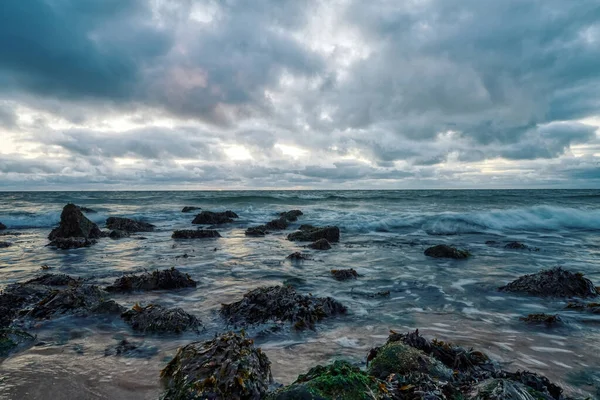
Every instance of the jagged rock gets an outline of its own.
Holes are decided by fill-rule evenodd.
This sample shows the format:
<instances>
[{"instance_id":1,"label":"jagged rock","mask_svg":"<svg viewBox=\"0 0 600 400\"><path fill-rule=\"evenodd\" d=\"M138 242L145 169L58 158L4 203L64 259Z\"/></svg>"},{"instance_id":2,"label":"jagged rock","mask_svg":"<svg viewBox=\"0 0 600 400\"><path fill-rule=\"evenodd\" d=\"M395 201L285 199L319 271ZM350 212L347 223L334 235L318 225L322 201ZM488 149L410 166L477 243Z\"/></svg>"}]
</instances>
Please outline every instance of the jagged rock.
<instances>
[{"instance_id":1,"label":"jagged rock","mask_svg":"<svg viewBox=\"0 0 600 400\"><path fill-rule=\"evenodd\" d=\"M280 217L284 218L288 221L292 222L297 221L298 217L304 214L303 213L303 212L299 210L292 210L288 211L279 213Z\"/></svg>"},{"instance_id":2,"label":"jagged rock","mask_svg":"<svg viewBox=\"0 0 600 400\"><path fill-rule=\"evenodd\" d=\"M519 320L532 324L545 324L549 326L551 325L555 325L561 322L561 318L557 315L550 315L541 313L539 314L530 314L526 317L520 317Z\"/></svg>"},{"instance_id":3,"label":"jagged rock","mask_svg":"<svg viewBox=\"0 0 600 400\"><path fill-rule=\"evenodd\" d=\"M331 270L331 273L334 278L339 281L343 281L353 279L357 279L358 275L358 274L355 270L351 268L352 269L335 269Z\"/></svg>"},{"instance_id":4,"label":"jagged rock","mask_svg":"<svg viewBox=\"0 0 600 400\"><path fill-rule=\"evenodd\" d=\"M156 290L170 290L183 288L196 287L196 282L187 274L181 272L173 267L173 268L160 271L146 272L140 275L127 275L117 279L112 285L105 288L106 291L111 292L151 291Z\"/></svg>"},{"instance_id":5,"label":"jagged rock","mask_svg":"<svg viewBox=\"0 0 600 400\"><path fill-rule=\"evenodd\" d=\"M33 343L35 337L26 332L16 329L0 328L0 357L6 357L13 352L19 347Z\"/></svg>"},{"instance_id":6,"label":"jagged rock","mask_svg":"<svg viewBox=\"0 0 600 400\"><path fill-rule=\"evenodd\" d=\"M266 229L277 230L283 230L287 228L288 226L288 222L286 218L282 217L281 218L275 219L269 222L265 225Z\"/></svg>"},{"instance_id":7,"label":"jagged rock","mask_svg":"<svg viewBox=\"0 0 600 400\"><path fill-rule=\"evenodd\" d=\"M84 216L75 204L67 204L63 209L59 226L51 231L48 237L52 242L51 245L55 246L62 249L88 246L96 242L91 239L96 239L101 237L101 232L97 225Z\"/></svg>"},{"instance_id":8,"label":"jagged rock","mask_svg":"<svg viewBox=\"0 0 600 400\"><path fill-rule=\"evenodd\" d=\"M83 212L88 213L97 213L96 211L90 208L82 206L77 206L78 209Z\"/></svg>"},{"instance_id":9,"label":"jagged rock","mask_svg":"<svg viewBox=\"0 0 600 400\"><path fill-rule=\"evenodd\" d=\"M129 232L150 232L154 230L155 226L149 223L138 221L132 219L120 217L109 217L106 221L106 225L108 229L115 230L119 230Z\"/></svg>"},{"instance_id":10,"label":"jagged rock","mask_svg":"<svg viewBox=\"0 0 600 400\"><path fill-rule=\"evenodd\" d=\"M245 234L247 236L255 236L257 237L264 236L269 233L268 232L266 228L266 226L262 225L254 227L250 227L246 229Z\"/></svg>"},{"instance_id":11,"label":"jagged rock","mask_svg":"<svg viewBox=\"0 0 600 400\"><path fill-rule=\"evenodd\" d=\"M308 260L311 258L307 255L303 254L300 252L294 252L286 257L286 259L291 259L289 260L296 261Z\"/></svg>"},{"instance_id":12,"label":"jagged rock","mask_svg":"<svg viewBox=\"0 0 600 400\"><path fill-rule=\"evenodd\" d=\"M552 396L537 391L519 382L505 379L488 379L478 384L467 394L466 399L473 400L508 400L512 399L519 400L556 400Z\"/></svg>"},{"instance_id":13,"label":"jagged rock","mask_svg":"<svg viewBox=\"0 0 600 400\"><path fill-rule=\"evenodd\" d=\"M109 237L116 240L119 239L130 237L130 233L126 231L122 230L111 230L108 236Z\"/></svg>"},{"instance_id":14,"label":"jagged rock","mask_svg":"<svg viewBox=\"0 0 600 400\"><path fill-rule=\"evenodd\" d=\"M222 305L221 313L228 323L234 325L250 325L264 323L271 321L291 321L296 329L313 328L315 323L325 318L346 313L346 307L330 297L322 298L298 294L291 286L271 286L269 287L260 287L245 294L243 299L237 302Z\"/></svg>"},{"instance_id":15,"label":"jagged rock","mask_svg":"<svg viewBox=\"0 0 600 400\"><path fill-rule=\"evenodd\" d=\"M48 295L50 291L46 286L39 285L18 284L9 285L0 295L0 328L5 328L9 326L18 315L21 310L38 302Z\"/></svg>"},{"instance_id":16,"label":"jagged rock","mask_svg":"<svg viewBox=\"0 0 600 400\"><path fill-rule=\"evenodd\" d=\"M325 239L331 242L339 242L340 235L340 231L338 227L334 226L319 227L315 227L308 225L302 225L299 231L289 234L287 238L292 241L308 241L313 242L317 241L321 239Z\"/></svg>"},{"instance_id":17,"label":"jagged rock","mask_svg":"<svg viewBox=\"0 0 600 400\"><path fill-rule=\"evenodd\" d=\"M12 246L12 243L8 242L0 241L0 248L6 248Z\"/></svg>"},{"instance_id":18,"label":"jagged rock","mask_svg":"<svg viewBox=\"0 0 600 400\"><path fill-rule=\"evenodd\" d=\"M177 230L173 232L172 237L174 239L194 239L213 238L217 238L221 237L218 231L210 229L199 229L197 230Z\"/></svg>"},{"instance_id":19,"label":"jagged rock","mask_svg":"<svg viewBox=\"0 0 600 400\"><path fill-rule=\"evenodd\" d=\"M547 297L578 297L585 298L597 296L599 293L591 281L587 279L580 273L573 273L560 267L541 271L537 273L523 276L512 282L499 288L500 291L507 292L524 293Z\"/></svg>"},{"instance_id":20,"label":"jagged rock","mask_svg":"<svg viewBox=\"0 0 600 400\"><path fill-rule=\"evenodd\" d=\"M201 207L189 206L184 206L182 210L183 213L186 213L194 211L201 210Z\"/></svg>"},{"instance_id":21,"label":"jagged rock","mask_svg":"<svg viewBox=\"0 0 600 400\"><path fill-rule=\"evenodd\" d=\"M116 303L112 300L108 299L105 293L96 286L92 285L79 285L61 290L53 290L26 314L30 317L44 319L49 318L55 315L71 313L75 315L84 316L92 314L101 314L116 311L117 314L123 310L120 306L115 307Z\"/></svg>"},{"instance_id":22,"label":"jagged rock","mask_svg":"<svg viewBox=\"0 0 600 400\"><path fill-rule=\"evenodd\" d=\"M320 239L308 245L309 248L317 250L328 250L332 248L332 247L328 240L326 239Z\"/></svg>"},{"instance_id":23,"label":"jagged rock","mask_svg":"<svg viewBox=\"0 0 600 400\"><path fill-rule=\"evenodd\" d=\"M203 211L194 218L191 224L200 224L213 225L233 222L233 218L239 218L237 214L229 210L223 212L219 212Z\"/></svg>"},{"instance_id":24,"label":"jagged rock","mask_svg":"<svg viewBox=\"0 0 600 400\"><path fill-rule=\"evenodd\" d=\"M130 325L133 330L144 333L180 333L189 330L198 331L201 323L199 319L180 308L167 309L159 305L149 305L142 307L136 304L132 309L125 312L121 315L122 319Z\"/></svg>"},{"instance_id":25,"label":"jagged rock","mask_svg":"<svg viewBox=\"0 0 600 400\"><path fill-rule=\"evenodd\" d=\"M504 247L505 249L522 250L526 250L530 248L522 243L515 241L507 243Z\"/></svg>"},{"instance_id":26,"label":"jagged rock","mask_svg":"<svg viewBox=\"0 0 600 400\"><path fill-rule=\"evenodd\" d=\"M118 356L130 358L148 358L153 356L158 353L158 349L154 346L148 346L141 342L131 342L126 339L122 339L117 345L107 347L105 350L105 356Z\"/></svg>"},{"instance_id":27,"label":"jagged rock","mask_svg":"<svg viewBox=\"0 0 600 400\"><path fill-rule=\"evenodd\" d=\"M340 399L359 400L368 400L389 399L388 390L385 383L369 375L347 362L338 360L327 366L317 366L312 368L305 374L299 375L296 381L268 396L268 400L336 400Z\"/></svg>"},{"instance_id":28,"label":"jagged rock","mask_svg":"<svg viewBox=\"0 0 600 400\"><path fill-rule=\"evenodd\" d=\"M464 259L468 258L471 254L465 250L460 250L450 246L446 245L436 245L425 250L424 255L435 258L443 258Z\"/></svg>"},{"instance_id":29,"label":"jagged rock","mask_svg":"<svg viewBox=\"0 0 600 400\"><path fill-rule=\"evenodd\" d=\"M6 230L7 228L7 226L2 223L0 223L0 230Z\"/></svg>"}]
</instances>

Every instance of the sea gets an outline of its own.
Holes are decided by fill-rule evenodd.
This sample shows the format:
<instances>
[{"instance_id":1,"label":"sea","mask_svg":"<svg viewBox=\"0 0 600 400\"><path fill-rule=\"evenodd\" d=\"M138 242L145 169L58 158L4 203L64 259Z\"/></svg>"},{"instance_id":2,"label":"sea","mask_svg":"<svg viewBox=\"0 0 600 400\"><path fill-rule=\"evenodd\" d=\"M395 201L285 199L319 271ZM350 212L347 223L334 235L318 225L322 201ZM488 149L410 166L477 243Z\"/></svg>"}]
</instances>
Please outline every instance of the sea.
<instances>
[{"instance_id":1,"label":"sea","mask_svg":"<svg viewBox=\"0 0 600 400\"><path fill-rule=\"evenodd\" d=\"M126 306L153 304L182 308L200 318L206 329L199 334L188 333L177 336L137 336L119 319L111 321L66 316L31 326L40 343L0 361L0 399L157 399L162 391L159 373L180 346L230 329L219 315L221 304L240 300L245 293L260 286L293 283L300 293L333 297L348 307L348 314L319 322L314 330L265 332L258 328L247 330L271 360L274 381L286 385L315 365L343 359L363 366L369 349L384 343L390 331L405 332L417 329L426 337L434 337L484 352L508 371L527 370L544 375L562 386L569 395L600 398L600 315L566 310L567 300L498 292L498 287L526 274L558 266L582 273L600 287L600 190L486 190L286 191L138 191L0 192L0 221L8 227L0 238L13 244L0 250L0 288L41 275L43 264L55 273L65 273L104 286L125 274L177 267L199 283L196 289L115 295L115 300ZM48 247L48 232L58 224L62 207L69 202L98 211L86 215L103 229L108 216L128 217L156 224L156 230L117 240L104 238L92 247L63 251ZM174 229L193 229L194 213L181 213L183 206L194 206L211 211L233 210L240 216L234 223L217 226L222 238L201 240L172 240L171 235ZM336 225L341 229L341 240L328 251L311 250L285 238L301 224ZM299 208L304 214L287 229L258 238L243 235L246 228L272 221L279 212ZM444 243L469 251L473 256L466 260L433 259L424 255L425 248ZM105 350L123 339L143 342L148 351L139 357L106 356ZM554 327L527 324L518 319L532 313L559 314L563 323ZM340 282L332 279L331 269L354 268L360 276L355 280ZM312 259L293 263L285 257L299 250L309 255ZM524 243L528 250L505 249L504 245L513 241ZM388 291L390 296L379 297L372 294Z\"/></svg>"}]
</instances>

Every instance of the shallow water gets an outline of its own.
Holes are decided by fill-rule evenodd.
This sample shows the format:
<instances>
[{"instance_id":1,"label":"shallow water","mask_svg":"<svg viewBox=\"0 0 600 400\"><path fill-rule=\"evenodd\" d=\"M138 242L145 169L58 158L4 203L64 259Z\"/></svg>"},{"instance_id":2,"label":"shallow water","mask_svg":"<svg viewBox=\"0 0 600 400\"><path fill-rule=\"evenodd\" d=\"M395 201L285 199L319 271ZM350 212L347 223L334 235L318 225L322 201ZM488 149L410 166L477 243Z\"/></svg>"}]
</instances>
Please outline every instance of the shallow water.
<instances>
[{"instance_id":1,"label":"shallow water","mask_svg":"<svg viewBox=\"0 0 600 400\"><path fill-rule=\"evenodd\" d=\"M137 337L119 320L65 318L35 325L32 330L46 343L11 356L0 364L0 398L156 399L161 390L158 374L179 346L192 340L205 339L226 328L217 314L220 304L239 300L245 292L260 285L279 284L288 278L298 281L299 292L332 296L347 305L351 314L320 323L316 331L275 333L256 337L272 362L273 377L280 383L289 383L313 365L340 358L363 363L369 349L384 342L390 329L401 331L418 328L424 334L482 350L511 370L524 368L543 374L563 385L569 393L600 396L600 316L564 310L565 301L499 293L496 288L523 274L558 265L581 272L600 286L600 190L541 191L319 191L241 192L100 192L0 193L0 221L21 236L1 236L0 240L13 242L13 246L0 250L0 287L38 275L42 264L52 267L51 272L71 274L104 285L126 272L176 267L190 274L199 284L195 290L117 295L116 300L126 306L149 302L181 307L201 318L207 329L199 335L187 334L175 337ZM46 238L67 201L98 210L87 216L102 226L107 216L123 216L142 219L157 225L157 231L115 241L106 238L90 248L66 251L48 248ZM306 213L290 229L303 223L338 225L342 231L342 241L327 252L311 251L285 239L287 231L260 238L244 237L244 228L272 220L276 212L298 208ZM241 216L235 223L219 227L221 239L176 241L169 238L174 229L190 228L194 213L181 213L182 206L198 206L206 210L233 210ZM157 348L157 353L147 358L104 357L104 349L125 336ZM468 249L475 255L467 261L437 260L423 256L425 247L443 242ZM560 313L566 324L556 328L528 326L517 319L532 312ZM337 282L330 277L330 268L355 268L362 277L355 281ZM298 262L285 261L286 255L299 250L312 254L313 260ZM505 250L504 243L518 240L540 251ZM389 290L390 298L369 298L363 294ZM490 240L498 242L497 246L485 245Z\"/></svg>"}]
</instances>

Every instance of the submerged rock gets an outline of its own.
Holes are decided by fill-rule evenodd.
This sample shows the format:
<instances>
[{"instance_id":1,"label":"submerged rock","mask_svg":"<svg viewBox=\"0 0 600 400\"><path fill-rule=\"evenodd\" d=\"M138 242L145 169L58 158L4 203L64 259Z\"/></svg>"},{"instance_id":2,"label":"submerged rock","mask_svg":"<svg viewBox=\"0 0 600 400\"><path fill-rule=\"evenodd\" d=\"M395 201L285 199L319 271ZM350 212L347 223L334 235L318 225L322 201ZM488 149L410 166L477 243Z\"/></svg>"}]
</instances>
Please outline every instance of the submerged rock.
<instances>
[{"instance_id":1,"label":"submerged rock","mask_svg":"<svg viewBox=\"0 0 600 400\"><path fill-rule=\"evenodd\" d=\"M27 316L40 319L45 319L62 314L72 314L80 316L85 316L93 314L100 314L111 313L118 314L124 310L124 309L112 300L108 299L105 292L93 285L80 285L61 290L53 290L27 313Z\"/></svg>"},{"instance_id":2,"label":"submerged rock","mask_svg":"<svg viewBox=\"0 0 600 400\"><path fill-rule=\"evenodd\" d=\"M250 227L246 229L245 234L247 236L253 236L257 237L264 236L269 233L265 225L262 225L254 227Z\"/></svg>"},{"instance_id":3,"label":"submerged rock","mask_svg":"<svg viewBox=\"0 0 600 400\"><path fill-rule=\"evenodd\" d=\"M184 206L182 210L183 213L186 213L194 211L201 210L201 207L189 206Z\"/></svg>"},{"instance_id":4,"label":"submerged rock","mask_svg":"<svg viewBox=\"0 0 600 400\"><path fill-rule=\"evenodd\" d=\"M117 229L110 231L111 232L107 235L112 239L116 239L114 240L130 237L130 233L126 231L122 230L118 230Z\"/></svg>"},{"instance_id":5,"label":"submerged rock","mask_svg":"<svg viewBox=\"0 0 600 400\"><path fill-rule=\"evenodd\" d=\"M325 318L346 313L346 307L330 297L322 298L298 294L291 286L271 286L269 287L260 287L245 294L243 299L237 302L222 305L221 313L228 323L234 325L250 325L264 323L271 321L290 321L296 329L314 328L315 323Z\"/></svg>"},{"instance_id":6,"label":"submerged rock","mask_svg":"<svg viewBox=\"0 0 600 400\"><path fill-rule=\"evenodd\" d=\"M265 226L266 229L277 230L283 230L287 228L288 226L288 222L286 218L282 217L281 218L275 219L267 223Z\"/></svg>"},{"instance_id":7,"label":"submerged rock","mask_svg":"<svg viewBox=\"0 0 600 400\"><path fill-rule=\"evenodd\" d=\"M35 337L24 331L14 329L0 328L0 357L6 357L10 354L15 351L22 346L31 344L35 339Z\"/></svg>"},{"instance_id":8,"label":"submerged rock","mask_svg":"<svg viewBox=\"0 0 600 400\"><path fill-rule=\"evenodd\" d=\"M332 248L332 247L328 240L323 238L316 241L308 245L309 248L317 250L328 250Z\"/></svg>"},{"instance_id":9,"label":"submerged rock","mask_svg":"<svg viewBox=\"0 0 600 400\"><path fill-rule=\"evenodd\" d=\"M8 242L0 241L0 248L6 248L12 246L12 243Z\"/></svg>"},{"instance_id":10,"label":"submerged rock","mask_svg":"<svg viewBox=\"0 0 600 400\"><path fill-rule=\"evenodd\" d=\"M229 210L222 212L203 211L196 216L192 222L192 224L200 224L213 225L233 222L233 218L239 218L237 214Z\"/></svg>"},{"instance_id":11,"label":"submerged rock","mask_svg":"<svg viewBox=\"0 0 600 400\"><path fill-rule=\"evenodd\" d=\"M548 270L544 270L534 274L525 275L510 283L499 288L500 291L507 292L523 293L547 297L579 297L583 298L594 297L598 295L598 291L590 280L586 279L581 273L573 273L560 267Z\"/></svg>"},{"instance_id":12,"label":"submerged rock","mask_svg":"<svg viewBox=\"0 0 600 400\"><path fill-rule=\"evenodd\" d=\"M0 230L6 230L7 228L7 226L0 222Z\"/></svg>"},{"instance_id":13,"label":"submerged rock","mask_svg":"<svg viewBox=\"0 0 600 400\"><path fill-rule=\"evenodd\" d=\"M291 259L289 260L296 261L308 260L311 258L307 255L303 254L300 252L294 252L286 257L286 259Z\"/></svg>"},{"instance_id":14,"label":"submerged rock","mask_svg":"<svg viewBox=\"0 0 600 400\"><path fill-rule=\"evenodd\" d=\"M473 400L508 400L512 399L519 400L555 400L555 398L549 395L537 391L519 382L505 379L488 379L478 384L467 394L466 399Z\"/></svg>"},{"instance_id":15,"label":"submerged rock","mask_svg":"<svg viewBox=\"0 0 600 400\"><path fill-rule=\"evenodd\" d=\"M118 356L130 358L148 358L153 356L158 353L158 349L154 346L148 346L143 343L145 342L131 342L126 339L122 339L117 345L107 347L105 350L105 356Z\"/></svg>"},{"instance_id":16,"label":"submerged rock","mask_svg":"<svg viewBox=\"0 0 600 400\"><path fill-rule=\"evenodd\" d=\"M159 305L149 305L142 307L136 304L132 309L125 312L121 315L122 319L130 325L133 330L144 333L181 333L188 330L198 331L201 326L201 321L193 315L186 313L182 308L177 308L167 309Z\"/></svg>"},{"instance_id":17,"label":"submerged rock","mask_svg":"<svg viewBox=\"0 0 600 400\"><path fill-rule=\"evenodd\" d=\"M339 242L340 236L340 231L338 227L334 226L319 227L315 227L308 225L302 225L299 231L289 234L287 238L292 241L308 241L313 242L317 241L321 239L325 239L330 242Z\"/></svg>"},{"instance_id":18,"label":"submerged rock","mask_svg":"<svg viewBox=\"0 0 600 400\"><path fill-rule=\"evenodd\" d=\"M279 213L280 217L284 218L288 221L292 222L297 221L298 217L304 214L303 213L303 212L299 210L292 210L288 211Z\"/></svg>"},{"instance_id":19,"label":"submerged rock","mask_svg":"<svg viewBox=\"0 0 600 400\"><path fill-rule=\"evenodd\" d=\"M424 255L435 258L443 258L462 259L466 259L471 255L468 251L464 250L460 250L456 248L446 245L436 245L425 250Z\"/></svg>"},{"instance_id":20,"label":"submerged rock","mask_svg":"<svg viewBox=\"0 0 600 400\"><path fill-rule=\"evenodd\" d=\"M217 238L221 237L218 231L210 229L199 229L197 230L177 230L173 232L172 237L174 239L196 239L213 238Z\"/></svg>"},{"instance_id":21,"label":"submerged rock","mask_svg":"<svg viewBox=\"0 0 600 400\"><path fill-rule=\"evenodd\" d=\"M525 250L529 249L529 247L522 243L515 241L507 243L504 247L506 249L521 250Z\"/></svg>"},{"instance_id":22,"label":"submerged rock","mask_svg":"<svg viewBox=\"0 0 600 400\"><path fill-rule=\"evenodd\" d=\"M98 242L94 239L90 239L79 237L73 237L69 238L57 238L50 242L48 246L54 247L65 250L86 247L88 247Z\"/></svg>"},{"instance_id":23,"label":"submerged rock","mask_svg":"<svg viewBox=\"0 0 600 400\"><path fill-rule=\"evenodd\" d=\"M352 279L357 279L359 275L358 274L354 269L350 268L351 269L335 269L331 270L331 273L334 278L339 281L351 280Z\"/></svg>"},{"instance_id":24,"label":"submerged rock","mask_svg":"<svg viewBox=\"0 0 600 400\"><path fill-rule=\"evenodd\" d=\"M369 375L350 363L338 360L327 366L317 366L312 368L305 374L299 375L296 381L268 396L268 400L294 400L298 399L307 400L313 399L328 400L346 399L351 400L373 400L390 398L385 383Z\"/></svg>"},{"instance_id":25,"label":"submerged rock","mask_svg":"<svg viewBox=\"0 0 600 400\"><path fill-rule=\"evenodd\" d=\"M106 225L108 229L115 230L119 230L129 232L150 232L154 230L155 226L149 223L138 221L132 219L120 217L109 217L106 221Z\"/></svg>"},{"instance_id":26,"label":"submerged rock","mask_svg":"<svg viewBox=\"0 0 600 400\"><path fill-rule=\"evenodd\" d=\"M212 340L203 342L193 342L179 349L176 355L161 372L161 377L166 389L161 399L218 399L225 400L232 399L247 400L260 399L265 396L272 381L270 362L261 349L254 346L253 340L246 338L243 333L239 334L229 332L216 337Z\"/></svg>"},{"instance_id":27,"label":"submerged rock","mask_svg":"<svg viewBox=\"0 0 600 400\"><path fill-rule=\"evenodd\" d=\"M25 282L24 285L30 285L35 284L49 286L72 286L79 285L83 281L79 278L74 278L68 275L64 274L47 273L35 278L34 278Z\"/></svg>"},{"instance_id":28,"label":"submerged rock","mask_svg":"<svg viewBox=\"0 0 600 400\"><path fill-rule=\"evenodd\" d=\"M551 315L540 313L538 314L530 314L525 317L520 317L519 320L532 324L545 324L549 326L551 325L555 325L563 321L558 315Z\"/></svg>"},{"instance_id":29,"label":"submerged rock","mask_svg":"<svg viewBox=\"0 0 600 400\"><path fill-rule=\"evenodd\" d=\"M594 302L589 303L579 302L569 302L566 308L581 311L585 311L590 312L596 314L600 314L600 303Z\"/></svg>"},{"instance_id":30,"label":"submerged rock","mask_svg":"<svg viewBox=\"0 0 600 400\"><path fill-rule=\"evenodd\" d=\"M51 241L50 245L62 249L69 249L89 246L95 243L94 239L101 238L101 232L97 225L84 216L75 204L67 204L63 209L59 226L51 231L48 237Z\"/></svg>"},{"instance_id":31,"label":"submerged rock","mask_svg":"<svg viewBox=\"0 0 600 400\"><path fill-rule=\"evenodd\" d=\"M173 268L160 271L156 270L152 272L148 272L138 275L127 275L117 279L112 285L105 288L106 291L111 292L151 291L156 290L168 290L193 287L196 287L196 282L187 274L181 272L173 267Z\"/></svg>"}]
</instances>

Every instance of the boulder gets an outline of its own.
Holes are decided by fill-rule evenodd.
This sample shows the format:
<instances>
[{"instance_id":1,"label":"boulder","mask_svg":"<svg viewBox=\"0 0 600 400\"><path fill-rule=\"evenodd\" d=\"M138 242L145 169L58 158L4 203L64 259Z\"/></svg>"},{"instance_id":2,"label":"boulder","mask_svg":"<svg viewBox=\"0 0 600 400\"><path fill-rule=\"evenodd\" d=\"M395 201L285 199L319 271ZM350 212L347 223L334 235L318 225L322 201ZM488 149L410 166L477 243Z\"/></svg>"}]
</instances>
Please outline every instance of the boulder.
<instances>
[{"instance_id":1,"label":"boulder","mask_svg":"<svg viewBox=\"0 0 600 400\"><path fill-rule=\"evenodd\" d=\"M51 231L48 237L52 242L58 239L80 238L86 240L76 240L79 244L78 247L85 245L93 244L90 239L96 239L101 237L101 232L97 225L84 216L77 206L73 204L67 204L63 209L59 226ZM55 245L60 248L65 248L58 245Z\"/></svg>"},{"instance_id":2,"label":"boulder","mask_svg":"<svg viewBox=\"0 0 600 400\"><path fill-rule=\"evenodd\" d=\"M122 230L116 230L117 229L110 231L111 232L107 235L112 239L116 239L114 240L130 237L130 233L126 231Z\"/></svg>"},{"instance_id":3,"label":"boulder","mask_svg":"<svg viewBox=\"0 0 600 400\"><path fill-rule=\"evenodd\" d=\"M254 227L250 227L246 229L245 234L247 236L252 236L259 237L264 236L268 233L267 229L265 225L261 225Z\"/></svg>"},{"instance_id":4,"label":"boulder","mask_svg":"<svg viewBox=\"0 0 600 400\"><path fill-rule=\"evenodd\" d=\"M327 239L320 239L308 245L309 248L317 250L327 250L331 249L331 245Z\"/></svg>"},{"instance_id":5,"label":"boulder","mask_svg":"<svg viewBox=\"0 0 600 400\"><path fill-rule=\"evenodd\" d=\"M150 232L154 230L155 226L149 223L138 221L132 219L120 217L109 217L106 221L106 225L108 229L115 230L119 230L129 232Z\"/></svg>"},{"instance_id":6,"label":"boulder","mask_svg":"<svg viewBox=\"0 0 600 400\"><path fill-rule=\"evenodd\" d=\"M303 212L299 210L289 210L291 211L282 212L278 215L288 221L292 222L297 221L298 217L304 214L303 213Z\"/></svg>"},{"instance_id":7,"label":"boulder","mask_svg":"<svg viewBox=\"0 0 600 400\"><path fill-rule=\"evenodd\" d=\"M290 321L296 329L314 328L315 323L325 318L346 313L346 307L337 301L329 297L323 298L302 295L298 293L291 286L272 286L268 287L260 287L245 294L242 300L229 304L222 304L221 314L231 325L249 325L265 323L272 321Z\"/></svg>"},{"instance_id":8,"label":"boulder","mask_svg":"<svg viewBox=\"0 0 600 400\"><path fill-rule=\"evenodd\" d=\"M270 362L267 357L260 349L255 347L252 339L246 338L243 333L239 334L229 332L216 337L212 340L203 342L193 342L179 349L176 355L162 371L161 376L166 390L161 398L168 399L228 399L251 400L264 398L272 381Z\"/></svg>"},{"instance_id":9,"label":"boulder","mask_svg":"<svg viewBox=\"0 0 600 400\"><path fill-rule=\"evenodd\" d=\"M359 276L357 272L353 269L349 269L335 269L331 270L331 273L334 278L339 281L343 281L348 280L355 279Z\"/></svg>"},{"instance_id":10,"label":"boulder","mask_svg":"<svg viewBox=\"0 0 600 400\"><path fill-rule=\"evenodd\" d=\"M187 274L181 272L173 267L173 268L160 271L146 272L139 275L127 275L117 279L112 285L105 288L106 292L121 292L142 291L165 290L170 290L183 288L196 287L196 282Z\"/></svg>"},{"instance_id":11,"label":"boulder","mask_svg":"<svg viewBox=\"0 0 600 400\"><path fill-rule=\"evenodd\" d=\"M88 247L98 242L94 239L89 239L81 237L70 237L68 238L56 238L49 243L48 246L55 247L59 249L63 249L63 250L80 248L84 247Z\"/></svg>"},{"instance_id":12,"label":"boulder","mask_svg":"<svg viewBox=\"0 0 600 400\"><path fill-rule=\"evenodd\" d=\"M277 230L283 230L287 228L288 226L288 222L286 218L282 217L281 218L275 219L269 222L265 225L266 229Z\"/></svg>"},{"instance_id":13,"label":"boulder","mask_svg":"<svg viewBox=\"0 0 600 400\"><path fill-rule=\"evenodd\" d=\"M174 239L196 239L213 238L217 238L221 237L218 231L210 229L199 229L197 230L177 230L173 232L172 237Z\"/></svg>"},{"instance_id":14,"label":"boulder","mask_svg":"<svg viewBox=\"0 0 600 400\"><path fill-rule=\"evenodd\" d=\"M525 317L520 317L519 320L523 321L530 324L544 324L548 326L553 325L559 324L562 320L559 315L553 314L555 315L550 315L542 313L537 314L530 314Z\"/></svg>"},{"instance_id":15,"label":"boulder","mask_svg":"<svg viewBox=\"0 0 600 400\"><path fill-rule=\"evenodd\" d=\"M183 213L186 213L194 211L201 210L201 207L189 206L184 206L182 210Z\"/></svg>"},{"instance_id":16,"label":"boulder","mask_svg":"<svg viewBox=\"0 0 600 400\"><path fill-rule=\"evenodd\" d=\"M193 219L192 224L200 224L213 225L233 222L233 218L239 218L237 214L229 210L224 212L219 212L203 211Z\"/></svg>"},{"instance_id":17,"label":"boulder","mask_svg":"<svg viewBox=\"0 0 600 400\"><path fill-rule=\"evenodd\" d=\"M178 334L190 330L197 332L201 325L201 323L199 319L180 308L167 309L159 305L149 305L142 307L137 304L132 309L125 312L121 315L122 319L131 326L133 330L143 333L173 333Z\"/></svg>"},{"instance_id":18,"label":"boulder","mask_svg":"<svg viewBox=\"0 0 600 400\"><path fill-rule=\"evenodd\" d=\"M460 250L450 246L446 245L436 245L425 250L424 255L435 258L444 258L461 259L465 259L469 257L470 253L465 250Z\"/></svg>"},{"instance_id":19,"label":"boulder","mask_svg":"<svg viewBox=\"0 0 600 400\"><path fill-rule=\"evenodd\" d=\"M2 223L0 223L0 230L6 230L7 228L7 226Z\"/></svg>"},{"instance_id":20,"label":"boulder","mask_svg":"<svg viewBox=\"0 0 600 400\"><path fill-rule=\"evenodd\" d=\"M334 226L319 227L315 227L308 225L302 225L299 231L289 234L287 238L292 241L308 241L313 242L317 241L321 239L325 239L331 242L339 242L340 236L340 231L338 227Z\"/></svg>"},{"instance_id":21,"label":"boulder","mask_svg":"<svg viewBox=\"0 0 600 400\"><path fill-rule=\"evenodd\" d=\"M525 275L510 283L499 288L499 291L529 294L545 297L564 297L562 298L575 297L587 298L596 296L600 293L590 280L586 278L580 273L575 273L565 270L560 267L548 270L544 270L534 274Z\"/></svg>"}]
</instances>

